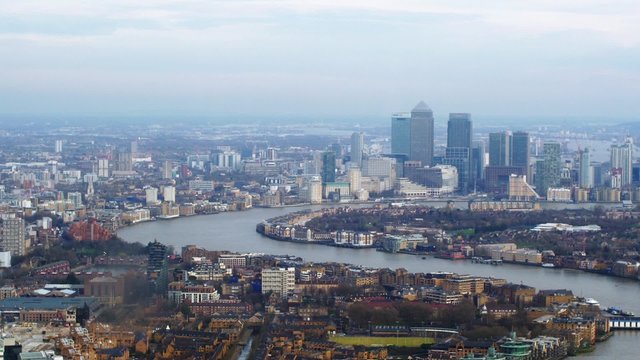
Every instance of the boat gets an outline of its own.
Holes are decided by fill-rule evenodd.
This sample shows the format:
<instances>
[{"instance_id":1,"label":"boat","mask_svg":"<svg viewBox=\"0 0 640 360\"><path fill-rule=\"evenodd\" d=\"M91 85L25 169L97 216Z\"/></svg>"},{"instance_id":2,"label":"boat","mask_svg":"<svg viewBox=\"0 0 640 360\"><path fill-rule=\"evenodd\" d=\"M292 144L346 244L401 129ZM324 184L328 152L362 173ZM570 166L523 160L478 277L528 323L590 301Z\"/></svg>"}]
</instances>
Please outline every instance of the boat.
<instances>
[{"instance_id":1,"label":"boat","mask_svg":"<svg viewBox=\"0 0 640 360\"><path fill-rule=\"evenodd\" d=\"M424 255L422 258L423 260L427 258L425 257Z\"/></svg>"},{"instance_id":2,"label":"boat","mask_svg":"<svg viewBox=\"0 0 640 360\"><path fill-rule=\"evenodd\" d=\"M543 262L542 267L549 268L553 268L556 266L552 263L544 263Z\"/></svg>"},{"instance_id":3,"label":"boat","mask_svg":"<svg viewBox=\"0 0 640 360\"><path fill-rule=\"evenodd\" d=\"M592 298L586 298L585 301L585 303L589 305L600 306L600 303L596 300Z\"/></svg>"},{"instance_id":4,"label":"boat","mask_svg":"<svg viewBox=\"0 0 640 360\"><path fill-rule=\"evenodd\" d=\"M608 307L605 311L613 315L617 315L627 317L632 317L636 315L632 312L627 312L617 308L613 307Z\"/></svg>"}]
</instances>

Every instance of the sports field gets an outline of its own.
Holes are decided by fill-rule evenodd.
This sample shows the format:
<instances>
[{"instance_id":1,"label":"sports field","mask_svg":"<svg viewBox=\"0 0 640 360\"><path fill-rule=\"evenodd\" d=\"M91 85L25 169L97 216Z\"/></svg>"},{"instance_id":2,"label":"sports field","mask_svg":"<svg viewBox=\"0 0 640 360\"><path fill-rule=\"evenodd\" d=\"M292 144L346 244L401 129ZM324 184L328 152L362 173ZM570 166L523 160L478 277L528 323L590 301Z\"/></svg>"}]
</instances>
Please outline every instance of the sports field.
<instances>
[{"instance_id":1,"label":"sports field","mask_svg":"<svg viewBox=\"0 0 640 360\"><path fill-rule=\"evenodd\" d=\"M436 342L433 338L415 337L379 337L357 336L332 336L328 340L344 345L352 345L375 346L388 346L411 347L418 347L423 344L432 344Z\"/></svg>"}]
</instances>

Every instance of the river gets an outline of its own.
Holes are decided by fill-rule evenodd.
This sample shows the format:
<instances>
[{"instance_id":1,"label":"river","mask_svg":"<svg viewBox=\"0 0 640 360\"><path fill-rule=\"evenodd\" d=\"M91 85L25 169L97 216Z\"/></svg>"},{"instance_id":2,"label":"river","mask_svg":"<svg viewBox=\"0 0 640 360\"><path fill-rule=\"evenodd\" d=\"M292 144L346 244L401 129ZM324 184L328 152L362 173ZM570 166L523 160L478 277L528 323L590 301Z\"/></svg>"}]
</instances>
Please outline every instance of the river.
<instances>
[{"instance_id":1,"label":"river","mask_svg":"<svg viewBox=\"0 0 640 360\"><path fill-rule=\"evenodd\" d=\"M521 283L533 286L539 289L571 289L576 295L595 298L604 307L612 306L640 314L640 282L634 280L610 277L567 269L558 269L506 264L499 266L476 264L469 261L453 261L428 257L424 260L419 256L379 252L374 249L353 249L276 241L262 236L255 232L255 225L263 220L303 209L320 209L320 205L290 208L257 208L241 212L230 212L217 214L143 223L119 230L118 235L126 241L147 243L156 239L164 244L171 245L179 252L182 246L192 244L212 250L225 250L237 252L248 252L283 255L285 254L299 256L308 261L322 262L331 261L348 263L372 267L405 268L412 272L430 272L443 271L503 278L513 283ZM640 339L640 332L619 332L604 344L598 344L597 350L590 354L582 356L597 359L638 359L636 348Z\"/></svg>"}]
</instances>

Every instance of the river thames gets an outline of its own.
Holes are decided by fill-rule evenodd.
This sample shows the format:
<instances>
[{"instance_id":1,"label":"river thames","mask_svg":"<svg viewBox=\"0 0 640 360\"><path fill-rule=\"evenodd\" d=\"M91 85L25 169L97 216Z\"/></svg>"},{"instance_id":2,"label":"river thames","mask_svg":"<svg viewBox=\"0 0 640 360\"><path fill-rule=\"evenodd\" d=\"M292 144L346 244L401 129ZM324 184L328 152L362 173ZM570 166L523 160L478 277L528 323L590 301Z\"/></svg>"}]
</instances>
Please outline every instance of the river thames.
<instances>
[{"instance_id":1,"label":"river thames","mask_svg":"<svg viewBox=\"0 0 640 360\"><path fill-rule=\"evenodd\" d=\"M412 272L433 272L442 271L503 278L513 283L521 283L533 286L539 289L570 289L578 296L595 298L604 307L612 306L640 314L640 282L634 280L611 277L574 270L558 269L506 264L498 266L476 264L469 261L453 261L428 257L423 260L420 256L379 252L374 249L354 249L276 241L262 236L255 232L255 225L263 220L303 209L320 209L322 206L290 208L257 208L241 212L230 212L213 215L199 216L163 221L147 222L119 230L118 235L126 241L147 243L156 239L165 244L173 246L179 253L182 246L192 244L211 250L222 250L280 255L293 255L301 257L306 261L324 262L332 261L379 268L405 268ZM640 331L617 331L614 336L604 343L599 343L595 352L580 357L599 359L637 359L640 339Z\"/></svg>"}]
</instances>

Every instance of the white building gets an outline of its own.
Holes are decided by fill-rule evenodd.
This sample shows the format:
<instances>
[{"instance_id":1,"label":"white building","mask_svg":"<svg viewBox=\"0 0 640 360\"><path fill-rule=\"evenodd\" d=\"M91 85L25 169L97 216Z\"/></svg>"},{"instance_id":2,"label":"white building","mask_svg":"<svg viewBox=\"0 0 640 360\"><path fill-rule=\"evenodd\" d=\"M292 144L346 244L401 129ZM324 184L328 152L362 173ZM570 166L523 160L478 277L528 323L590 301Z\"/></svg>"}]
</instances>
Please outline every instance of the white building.
<instances>
[{"instance_id":1,"label":"white building","mask_svg":"<svg viewBox=\"0 0 640 360\"><path fill-rule=\"evenodd\" d=\"M361 182L361 178L362 176L360 168L356 167L349 168L348 175L350 187L350 193L354 194L359 190L362 188Z\"/></svg>"},{"instance_id":2,"label":"white building","mask_svg":"<svg viewBox=\"0 0 640 360\"><path fill-rule=\"evenodd\" d=\"M163 189L163 196L165 201L170 202L175 202L176 196L176 190L174 186L165 186Z\"/></svg>"},{"instance_id":3,"label":"white building","mask_svg":"<svg viewBox=\"0 0 640 360\"><path fill-rule=\"evenodd\" d=\"M158 189L153 187L147 187L146 189L145 187L146 203L148 205L154 205L159 203L158 198Z\"/></svg>"},{"instance_id":4,"label":"white building","mask_svg":"<svg viewBox=\"0 0 640 360\"><path fill-rule=\"evenodd\" d=\"M620 145L612 145L611 148L610 158L611 168L613 173L620 173L621 177L621 186L624 187L632 184L632 179L633 146L633 141L631 138L627 138L624 144Z\"/></svg>"},{"instance_id":5,"label":"white building","mask_svg":"<svg viewBox=\"0 0 640 360\"><path fill-rule=\"evenodd\" d=\"M103 178L108 178L109 176L109 160L107 159L99 159L98 162L98 177Z\"/></svg>"},{"instance_id":6,"label":"white building","mask_svg":"<svg viewBox=\"0 0 640 360\"><path fill-rule=\"evenodd\" d=\"M262 269L262 293L265 294L272 292L282 297L286 297L290 293L294 291L295 287L295 268L292 267L288 268L280 268Z\"/></svg>"},{"instance_id":7,"label":"white building","mask_svg":"<svg viewBox=\"0 0 640 360\"><path fill-rule=\"evenodd\" d=\"M562 202L570 202L571 200L571 190L566 188L549 188L547 191L547 201Z\"/></svg>"},{"instance_id":8,"label":"white building","mask_svg":"<svg viewBox=\"0 0 640 360\"><path fill-rule=\"evenodd\" d=\"M27 241L25 237L25 221L21 218L9 218L3 220L2 250L6 252L10 252L12 256L24 256L27 252Z\"/></svg>"}]
</instances>

